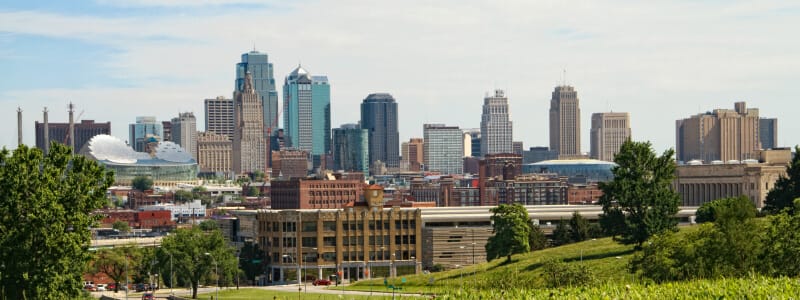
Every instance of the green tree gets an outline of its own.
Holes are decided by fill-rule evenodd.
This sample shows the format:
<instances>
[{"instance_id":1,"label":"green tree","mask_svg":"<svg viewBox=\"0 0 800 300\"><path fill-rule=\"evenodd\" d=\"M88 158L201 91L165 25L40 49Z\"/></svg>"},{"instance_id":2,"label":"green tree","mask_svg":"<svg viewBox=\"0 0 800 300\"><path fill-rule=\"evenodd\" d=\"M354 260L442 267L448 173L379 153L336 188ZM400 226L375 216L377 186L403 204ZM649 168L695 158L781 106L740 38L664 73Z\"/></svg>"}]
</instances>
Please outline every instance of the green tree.
<instances>
[{"instance_id":1,"label":"green tree","mask_svg":"<svg viewBox=\"0 0 800 300\"><path fill-rule=\"evenodd\" d=\"M56 143L52 143L48 154L44 156L41 150L21 145L12 152L4 148L0 152L0 250L0 299L74 299L81 295L83 272L88 269L88 263L92 256L88 249L91 237L90 227L94 226L101 217L90 213L106 204L106 190L114 182L113 173L96 163L82 156L73 156L69 147Z\"/></svg>"},{"instance_id":2,"label":"green tree","mask_svg":"<svg viewBox=\"0 0 800 300\"><path fill-rule=\"evenodd\" d=\"M795 213L794 200L800 197L800 154L800 146L795 146L795 154L786 169L787 176L781 176L777 181L772 189L768 192L763 209L765 211L774 214L778 213L785 209L789 210L790 215Z\"/></svg>"},{"instance_id":3,"label":"green tree","mask_svg":"<svg viewBox=\"0 0 800 300\"><path fill-rule=\"evenodd\" d=\"M93 270L95 274L101 273L105 274L114 281L115 285L114 292L118 292L120 284L126 282L126 278L137 269L140 262L141 252L136 246L128 246L118 247L107 249L101 249L97 251L93 266Z\"/></svg>"},{"instance_id":4,"label":"green tree","mask_svg":"<svg viewBox=\"0 0 800 300\"><path fill-rule=\"evenodd\" d=\"M211 231L216 230L218 229L218 225L216 221L212 220L205 220L201 222L200 221L199 227L201 230L206 231Z\"/></svg>"},{"instance_id":5,"label":"green tree","mask_svg":"<svg viewBox=\"0 0 800 300\"><path fill-rule=\"evenodd\" d=\"M247 196L253 197L257 197L260 196L260 190L257 188L253 186L249 186L247 192Z\"/></svg>"},{"instance_id":6,"label":"green tree","mask_svg":"<svg viewBox=\"0 0 800 300\"><path fill-rule=\"evenodd\" d=\"M617 165L611 169L615 178L609 182L599 183L604 194L600 199L604 212L601 216L601 226L608 226L605 230L613 235L616 240L624 244L636 244L637 248L641 248L642 243L651 236L660 232L676 230L677 221L673 216L678 212L679 196L671 187L675 174L676 167L673 158L674 150L670 149L666 151L660 156L656 155L649 142L635 142L628 140L621 147L620 152L615 155L614 160Z\"/></svg>"},{"instance_id":7,"label":"green tree","mask_svg":"<svg viewBox=\"0 0 800 300\"><path fill-rule=\"evenodd\" d=\"M585 218L581 216L579 212L575 211L572 216L569 222L569 227L570 239L574 242L578 242L586 240L589 238L589 223Z\"/></svg>"},{"instance_id":8,"label":"green tree","mask_svg":"<svg viewBox=\"0 0 800 300\"><path fill-rule=\"evenodd\" d=\"M545 234L541 228L537 225L530 222L529 224L530 226L529 243L531 251L544 249L547 245L547 238Z\"/></svg>"},{"instance_id":9,"label":"green tree","mask_svg":"<svg viewBox=\"0 0 800 300\"><path fill-rule=\"evenodd\" d=\"M237 261L232 248L228 247L219 230L204 231L197 227L186 229L178 229L171 235L162 240L162 251L158 252L159 256L158 260L162 267L167 267L171 257L173 271L176 279L190 283L192 290L192 298L197 298L197 289L201 279L207 278L209 283L215 283L218 276L214 274L217 270L222 278L232 279L239 271L237 267ZM215 271L215 261L217 269Z\"/></svg>"},{"instance_id":10,"label":"green tree","mask_svg":"<svg viewBox=\"0 0 800 300\"><path fill-rule=\"evenodd\" d=\"M572 242L569 226L566 221L562 217L556 227L553 231L552 237L553 239L553 243L558 246L564 245L568 244Z\"/></svg>"},{"instance_id":11,"label":"green tree","mask_svg":"<svg viewBox=\"0 0 800 300\"><path fill-rule=\"evenodd\" d=\"M246 278L255 282L255 277L259 275L264 274L268 261L267 257L264 255L264 251L260 249L258 244L250 242L245 242L239 254L239 266L244 272Z\"/></svg>"},{"instance_id":12,"label":"green tree","mask_svg":"<svg viewBox=\"0 0 800 300\"><path fill-rule=\"evenodd\" d=\"M150 177L146 176L137 176L133 178L132 183L132 188L140 191L151 190L153 186L153 181Z\"/></svg>"},{"instance_id":13,"label":"green tree","mask_svg":"<svg viewBox=\"0 0 800 300\"><path fill-rule=\"evenodd\" d=\"M511 262L511 254L525 253L530 251L529 236L530 226L528 225L530 221L527 211L522 205L518 204L507 205L502 204L489 210L493 213L490 219L492 222L494 236L489 238L485 247L488 261L505 256L507 257L506 262Z\"/></svg>"},{"instance_id":14,"label":"green tree","mask_svg":"<svg viewBox=\"0 0 800 300\"><path fill-rule=\"evenodd\" d=\"M112 228L119 231L120 232L124 233L128 233L130 230L130 228L129 223L121 220L117 220L112 224Z\"/></svg>"},{"instance_id":15,"label":"green tree","mask_svg":"<svg viewBox=\"0 0 800 300\"><path fill-rule=\"evenodd\" d=\"M754 205L747 196L739 196L719 199L705 203L696 211L696 223L713 222L720 218L725 219L744 220L756 217L757 211Z\"/></svg>"},{"instance_id":16,"label":"green tree","mask_svg":"<svg viewBox=\"0 0 800 300\"><path fill-rule=\"evenodd\" d=\"M770 216L770 223L766 231L764 239L764 250L762 254L762 269L764 273L774 276L784 276L795 277L800 276L800 250L800 216L782 213L774 216Z\"/></svg>"},{"instance_id":17,"label":"green tree","mask_svg":"<svg viewBox=\"0 0 800 300\"><path fill-rule=\"evenodd\" d=\"M174 192L175 201L181 202L185 202L190 201L194 199L194 195L191 191L183 190L178 190Z\"/></svg>"}]
</instances>

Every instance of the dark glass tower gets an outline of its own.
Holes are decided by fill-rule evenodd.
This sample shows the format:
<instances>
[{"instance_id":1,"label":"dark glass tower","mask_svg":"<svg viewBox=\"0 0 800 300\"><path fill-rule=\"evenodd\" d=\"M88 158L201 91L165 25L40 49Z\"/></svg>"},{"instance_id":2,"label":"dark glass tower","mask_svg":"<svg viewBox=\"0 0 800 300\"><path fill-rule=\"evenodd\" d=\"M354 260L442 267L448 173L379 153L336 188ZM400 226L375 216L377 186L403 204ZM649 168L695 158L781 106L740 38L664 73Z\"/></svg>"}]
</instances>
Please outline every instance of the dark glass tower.
<instances>
[{"instance_id":1,"label":"dark glass tower","mask_svg":"<svg viewBox=\"0 0 800 300\"><path fill-rule=\"evenodd\" d=\"M276 133L278 126L278 97L273 72L273 64L268 61L268 53L253 51L242 54L242 61L236 65L236 71L235 92L241 92L245 81L245 76L247 72L251 72L253 89L261 98L263 109L263 125L265 132Z\"/></svg>"},{"instance_id":2,"label":"dark glass tower","mask_svg":"<svg viewBox=\"0 0 800 300\"><path fill-rule=\"evenodd\" d=\"M394 98L388 93L375 93L367 96L361 104L361 128L368 130L369 154L369 161L370 167L374 162L379 160L386 163L386 167L399 167L399 144L398 115L397 104Z\"/></svg>"}]
</instances>

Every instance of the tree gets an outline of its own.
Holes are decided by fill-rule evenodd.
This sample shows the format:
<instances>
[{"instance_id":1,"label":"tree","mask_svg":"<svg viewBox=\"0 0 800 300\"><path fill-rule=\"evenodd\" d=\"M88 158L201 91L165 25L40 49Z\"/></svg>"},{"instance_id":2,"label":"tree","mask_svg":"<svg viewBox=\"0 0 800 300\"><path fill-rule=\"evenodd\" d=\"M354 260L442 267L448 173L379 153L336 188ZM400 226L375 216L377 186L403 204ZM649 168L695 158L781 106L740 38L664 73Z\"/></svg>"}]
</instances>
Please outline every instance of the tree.
<instances>
[{"instance_id":1,"label":"tree","mask_svg":"<svg viewBox=\"0 0 800 300\"><path fill-rule=\"evenodd\" d=\"M503 256L507 257L506 262L511 262L511 254L525 253L530 251L529 239L530 229L529 225L530 219L526 210L521 204L514 204L510 205L502 204L489 210L493 213L490 219L492 222L494 236L489 238L486 245L487 259L489 261Z\"/></svg>"},{"instance_id":2,"label":"tree","mask_svg":"<svg viewBox=\"0 0 800 300\"><path fill-rule=\"evenodd\" d=\"M126 233L130 231L130 227L128 223L119 219L112 224L112 228L119 231L119 232Z\"/></svg>"},{"instance_id":3,"label":"tree","mask_svg":"<svg viewBox=\"0 0 800 300\"><path fill-rule=\"evenodd\" d=\"M615 155L614 160L617 165L611 169L615 179L609 182L599 183L604 194L599 200L603 207L603 213L600 217L602 227L618 241L624 244L636 244L636 248L641 248L641 244L651 236L658 233L676 230L677 220L673 216L678 212L679 196L671 187L675 174L676 165L673 158L674 150L670 149L665 151L660 157L656 155L649 142L635 142L628 140L620 147L620 152Z\"/></svg>"},{"instance_id":4,"label":"tree","mask_svg":"<svg viewBox=\"0 0 800 300\"><path fill-rule=\"evenodd\" d=\"M150 177L146 176L137 176L133 178L132 183L132 188L140 191L151 190L153 186L153 181Z\"/></svg>"},{"instance_id":5,"label":"tree","mask_svg":"<svg viewBox=\"0 0 800 300\"><path fill-rule=\"evenodd\" d=\"M553 232L553 243L558 246L564 245L568 244L572 242L570 235L570 230L568 224L562 217Z\"/></svg>"},{"instance_id":6,"label":"tree","mask_svg":"<svg viewBox=\"0 0 800 300\"><path fill-rule=\"evenodd\" d=\"M572 242L578 242L583 241L589 238L589 223L585 218L581 216L579 212L575 211L572 216L569 222L569 232L570 238Z\"/></svg>"},{"instance_id":7,"label":"tree","mask_svg":"<svg viewBox=\"0 0 800 300\"><path fill-rule=\"evenodd\" d=\"M529 243L531 251L536 250L540 250L546 248L547 244L547 238L545 234L541 228L537 225L530 222L529 224L530 226Z\"/></svg>"},{"instance_id":8,"label":"tree","mask_svg":"<svg viewBox=\"0 0 800 300\"><path fill-rule=\"evenodd\" d=\"M763 209L765 211L774 214L778 213L785 209L789 210L789 214L794 214L794 200L800 197L800 155L795 154L786 169L787 176L781 176L774 185L773 189L768 192ZM795 146L795 153L800 153L800 146Z\"/></svg>"},{"instance_id":9,"label":"tree","mask_svg":"<svg viewBox=\"0 0 800 300\"><path fill-rule=\"evenodd\" d=\"M239 267L244 271L246 278L255 281L255 277L259 275L264 274L265 268L268 262L268 258L264 255L265 253L260 249L258 244L251 242L245 242L240 252Z\"/></svg>"},{"instance_id":10,"label":"tree","mask_svg":"<svg viewBox=\"0 0 800 300\"><path fill-rule=\"evenodd\" d=\"M52 142L48 155L44 155L41 150L21 145L12 152L4 148L0 152L0 250L0 299L73 299L81 296L82 276L92 256L88 249L91 237L90 227L96 224L100 217L90 213L106 204L106 190L114 182L113 173L97 163L82 156L73 156L69 147Z\"/></svg>"},{"instance_id":11,"label":"tree","mask_svg":"<svg viewBox=\"0 0 800 300\"><path fill-rule=\"evenodd\" d=\"M215 263L220 277L231 279L238 273L237 261L232 248L228 247L219 230L204 231L197 227L186 229L178 229L171 235L162 239L162 247L158 254L158 261L162 268L167 268L171 258L174 275L177 279L190 283L192 290L192 298L197 298L197 289L201 279L205 278L212 279L216 278L215 271ZM213 280L209 282L217 282Z\"/></svg>"},{"instance_id":12,"label":"tree","mask_svg":"<svg viewBox=\"0 0 800 300\"><path fill-rule=\"evenodd\" d=\"M733 197L718 199L710 202L704 203L701 207L697 209L695 222L699 223L708 222L714 222L719 219L733 219L738 221L756 217L757 211L754 205L747 196L740 196L738 197Z\"/></svg>"},{"instance_id":13,"label":"tree","mask_svg":"<svg viewBox=\"0 0 800 300\"><path fill-rule=\"evenodd\" d=\"M216 221L212 220L205 220L201 222L200 221L199 228L203 231L212 231L218 229L218 225Z\"/></svg>"},{"instance_id":14,"label":"tree","mask_svg":"<svg viewBox=\"0 0 800 300\"><path fill-rule=\"evenodd\" d=\"M181 202L185 202L190 201L194 199L194 195L192 192L185 190L178 190L174 192L175 201Z\"/></svg>"},{"instance_id":15,"label":"tree","mask_svg":"<svg viewBox=\"0 0 800 300\"><path fill-rule=\"evenodd\" d=\"M249 186L247 192L247 196L253 197L257 197L260 196L260 191L257 187L251 186Z\"/></svg>"},{"instance_id":16,"label":"tree","mask_svg":"<svg viewBox=\"0 0 800 300\"><path fill-rule=\"evenodd\" d=\"M114 292L119 292L120 283L125 282L125 279L138 268L139 263L141 262L139 249L134 246L125 246L106 249L102 249L98 250L93 265L93 270L95 274L101 273L105 274L114 281L115 285Z\"/></svg>"}]
</instances>

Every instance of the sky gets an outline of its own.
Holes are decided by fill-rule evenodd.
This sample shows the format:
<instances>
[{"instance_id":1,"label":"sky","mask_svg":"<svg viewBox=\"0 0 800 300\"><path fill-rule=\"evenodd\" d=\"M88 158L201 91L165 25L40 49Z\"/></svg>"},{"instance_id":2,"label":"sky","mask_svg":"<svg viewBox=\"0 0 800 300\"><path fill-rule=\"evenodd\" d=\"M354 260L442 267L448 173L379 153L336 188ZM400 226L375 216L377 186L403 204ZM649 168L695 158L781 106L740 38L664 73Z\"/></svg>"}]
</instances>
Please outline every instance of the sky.
<instances>
[{"instance_id":1,"label":"sky","mask_svg":"<svg viewBox=\"0 0 800 300\"><path fill-rule=\"evenodd\" d=\"M328 75L331 85L332 127L359 121L359 105L369 93L388 92L398 101L401 142L421 135L424 123L440 123L478 129L484 95L503 88L508 96L515 141L524 141L524 148L548 144L548 109L553 87L565 83L576 88L580 100L582 151L588 152L591 113L611 111L630 113L633 140L650 141L658 152L675 146L675 120L719 108L732 108L735 101L746 101L748 106L759 108L762 117L778 118L779 145L792 146L799 143L800 119L793 117L800 109L800 5L794 1L483 1L454 0L426 1L366 1L144 0L34 1L0 2L0 146L15 148L17 143L16 108L22 108L24 143L34 145L34 121L42 121L42 107L50 109L49 122L67 122L66 104L73 102L81 119L112 123L112 135L128 140L128 125L138 116L153 116L166 121L188 110L198 117L198 130L204 130L203 99L233 95L236 65L242 53L255 49L268 53L274 68L280 98L284 77L299 64L314 75Z\"/></svg>"}]
</instances>

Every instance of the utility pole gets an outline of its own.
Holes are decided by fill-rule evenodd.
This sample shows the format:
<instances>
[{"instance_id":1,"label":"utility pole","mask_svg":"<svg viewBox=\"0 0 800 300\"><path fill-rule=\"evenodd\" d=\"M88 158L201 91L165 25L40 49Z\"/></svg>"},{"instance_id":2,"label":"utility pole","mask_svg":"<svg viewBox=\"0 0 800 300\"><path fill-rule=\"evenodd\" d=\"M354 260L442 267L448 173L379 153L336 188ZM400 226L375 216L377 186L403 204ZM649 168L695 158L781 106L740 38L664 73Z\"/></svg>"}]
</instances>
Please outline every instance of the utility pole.
<instances>
[{"instance_id":1,"label":"utility pole","mask_svg":"<svg viewBox=\"0 0 800 300\"><path fill-rule=\"evenodd\" d=\"M22 127L22 110L19 106L17 109L18 135L18 146L20 146L23 144Z\"/></svg>"}]
</instances>

